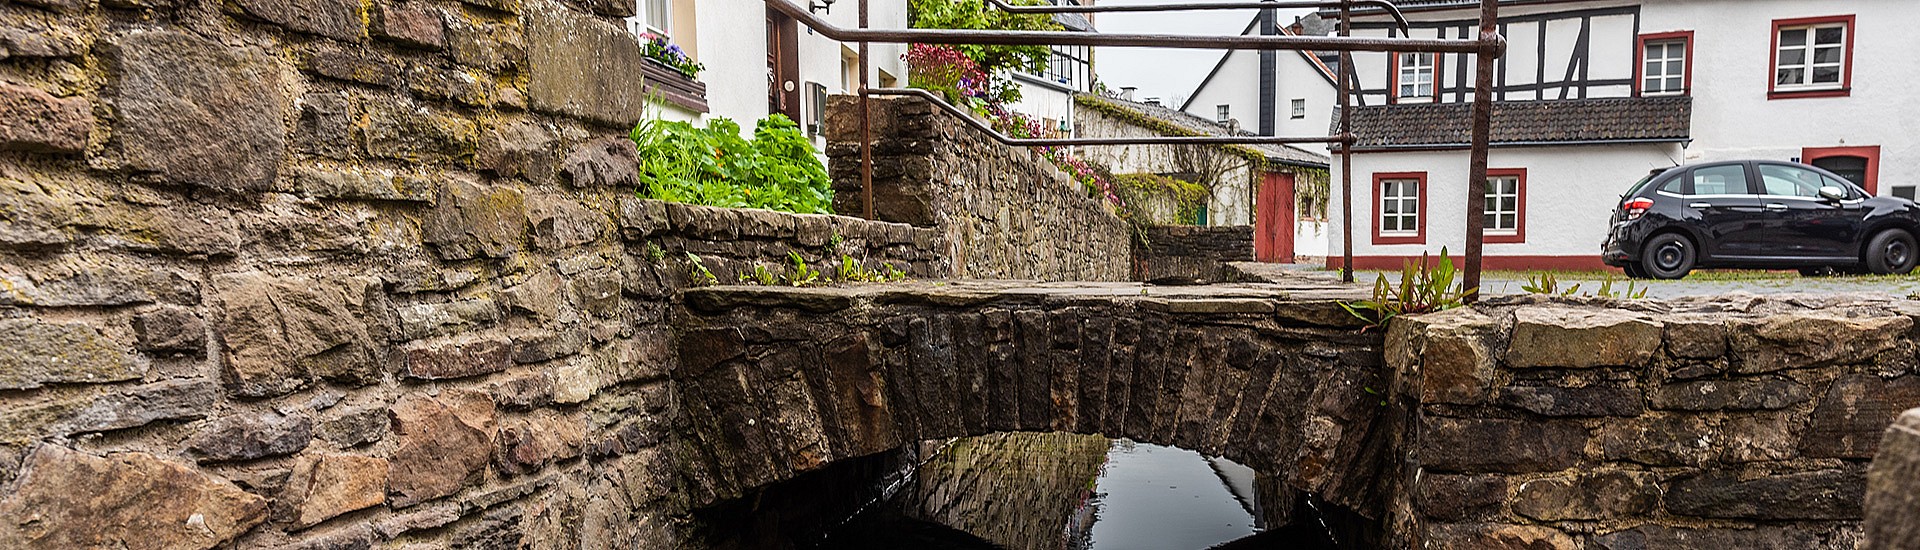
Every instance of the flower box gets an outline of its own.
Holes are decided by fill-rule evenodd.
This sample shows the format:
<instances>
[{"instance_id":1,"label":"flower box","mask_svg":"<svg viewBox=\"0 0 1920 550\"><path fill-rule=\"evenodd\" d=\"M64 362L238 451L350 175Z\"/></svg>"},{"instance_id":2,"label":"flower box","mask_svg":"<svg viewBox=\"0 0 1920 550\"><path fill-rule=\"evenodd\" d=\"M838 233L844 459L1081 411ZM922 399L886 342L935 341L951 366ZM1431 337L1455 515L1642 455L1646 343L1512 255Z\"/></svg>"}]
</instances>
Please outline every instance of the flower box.
<instances>
[{"instance_id":1,"label":"flower box","mask_svg":"<svg viewBox=\"0 0 1920 550\"><path fill-rule=\"evenodd\" d=\"M672 67L648 57L642 64L641 70L645 81L645 92L667 102L698 113L706 113L710 111L706 97L706 86L701 82L688 78Z\"/></svg>"}]
</instances>

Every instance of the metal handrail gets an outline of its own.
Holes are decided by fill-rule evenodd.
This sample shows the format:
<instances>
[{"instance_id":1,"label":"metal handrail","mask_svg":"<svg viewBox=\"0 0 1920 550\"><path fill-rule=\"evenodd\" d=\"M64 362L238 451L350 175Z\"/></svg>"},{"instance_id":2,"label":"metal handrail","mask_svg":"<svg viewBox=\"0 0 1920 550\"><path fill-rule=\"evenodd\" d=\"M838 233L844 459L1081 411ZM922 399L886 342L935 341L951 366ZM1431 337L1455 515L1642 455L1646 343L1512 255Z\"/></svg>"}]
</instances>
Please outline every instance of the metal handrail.
<instances>
[{"instance_id":1,"label":"metal handrail","mask_svg":"<svg viewBox=\"0 0 1920 550\"><path fill-rule=\"evenodd\" d=\"M914 96L928 100L941 109L957 116L975 129L988 135L997 142L1011 146L1044 147L1104 145L1167 145L1200 144L1225 145L1272 144L1342 143L1351 138L1339 136L1308 137L1244 136L1172 136L1097 138L1020 138L1009 136L996 130L960 108L946 101L938 95L926 90L907 88L882 88L868 90L866 95L879 96Z\"/></svg>"},{"instance_id":2,"label":"metal handrail","mask_svg":"<svg viewBox=\"0 0 1920 550\"><path fill-rule=\"evenodd\" d=\"M900 44L991 45L1057 45L1147 47L1185 49L1295 50L1391 52L1478 53L1496 51L1504 45L1504 39L1384 38L1339 36L1320 37L1283 35L1275 36L1213 36L1158 34L1121 34L1053 31L956 30L952 29L847 29L832 24L785 0L765 0L768 6L835 41Z\"/></svg>"},{"instance_id":3,"label":"metal handrail","mask_svg":"<svg viewBox=\"0 0 1920 550\"><path fill-rule=\"evenodd\" d=\"M1056 5L1047 4L1026 6L1010 4L1002 0L986 0L988 4L1003 12L1020 14L1144 12L1227 10L1294 8L1341 8L1345 3L1335 0L1198 3L1135 4L1109 5L1080 5L1076 4ZM1409 30L1410 24L1398 6L1387 0L1353 0L1352 4L1381 8L1394 18L1403 34Z\"/></svg>"}]
</instances>

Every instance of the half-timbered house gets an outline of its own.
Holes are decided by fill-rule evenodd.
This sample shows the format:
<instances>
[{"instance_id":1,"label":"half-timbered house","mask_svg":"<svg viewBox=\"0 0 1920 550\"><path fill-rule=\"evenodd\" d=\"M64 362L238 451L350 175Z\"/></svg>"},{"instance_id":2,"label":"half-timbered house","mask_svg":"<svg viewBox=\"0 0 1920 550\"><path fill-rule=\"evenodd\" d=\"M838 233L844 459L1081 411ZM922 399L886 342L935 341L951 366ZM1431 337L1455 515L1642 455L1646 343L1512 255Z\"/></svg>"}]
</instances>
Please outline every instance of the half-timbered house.
<instances>
[{"instance_id":1,"label":"half-timbered house","mask_svg":"<svg viewBox=\"0 0 1920 550\"><path fill-rule=\"evenodd\" d=\"M1393 268L1423 252L1463 249L1468 200L1486 204L1486 265L1493 269L1597 269L1608 218L1621 193L1651 171L1689 163L1748 158L1796 160L1821 166L1852 179L1870 192L1911 197L1920 183L1920 141L1910 129L1920 122L1920 108L1904 85L1920 81L1920 66L1895 60L1920 47L1920 36L1904 26L1913 20L1910 2L1896 0L1502 0L1499 25L1508 47L1495 69L1494 145L1486 197L1467 197L1469 111L1475 76L1471 54L1357 53L1347 68L1328 56L1314 56L1356 83L1351 116L1356 136L1351 210L1343 208L1336 188L1332 216L1351 211L1355 262L1360 268ZM1478 0L1402 0L1414 37L1466 38L1477 30ZM1282 105L1293 97L1333 88L1333 78L1278 78L1253 104ZM1376 10L1358 10L1352 18L1356 36L1399 36L1389 16ZM1257 75L1204 84L1186 110L1206 109L1212 86L1260 87ZM1325 108L1321 132L1338 128L1338 109ZM1336 233L1331 253L1337 262L1341 244ZM1340 163L1334 162L1333 182L1341 182Z\"/></svg>"}]
</instances>

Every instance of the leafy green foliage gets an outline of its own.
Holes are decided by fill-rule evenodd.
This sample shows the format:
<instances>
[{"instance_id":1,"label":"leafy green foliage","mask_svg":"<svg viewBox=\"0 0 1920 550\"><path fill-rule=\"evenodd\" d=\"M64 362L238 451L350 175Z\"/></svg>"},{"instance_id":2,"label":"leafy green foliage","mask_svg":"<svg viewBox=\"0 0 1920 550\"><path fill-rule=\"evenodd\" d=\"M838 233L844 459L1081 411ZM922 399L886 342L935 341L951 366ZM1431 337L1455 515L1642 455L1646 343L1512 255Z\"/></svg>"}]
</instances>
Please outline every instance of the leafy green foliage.
<instances>
[{"instance_id":1,"label":"leafy green foliage","mask_svg":"<svg viewBox=\"0 0 1920 550\"><path fill-rule=\"evenodd\" d=\"M1383 327L1396 316L1430 313L1464 306L1465 296L1476 289L1464 289L1464 282L1456 283L1457 271L1446 249L1442 248L1438 262L1430 262L1427 254L1423 253L1417 263L1410 261L1404 265L1397 284L1390 284L1385 275L1377 277L1372 296L1369 300L1340 304L1344 309L1356 317L1369 323L1370 327Z\"/></svg>"},{"instance_id":2,"label":"leafy green foliage","mask_svg":"<svg viewBox=\"0 0 1920 550\"><path fill-rule=\"evenodd\" d=\"M691 253L686 253L689 269L689 278L693 286L710 286L718 284L718 279L704 264L700 257Z\"/></svg>"},{"instance_id":3,"label":"leafy green foliage","mask_svg":"<svg viewBox=\"0 0 1920 550\"><path fill-rule=\"evenodd\" d=\"M1011 14L987 7L983 0L911 0L909 6L910 26L914 28L994 30L1020 30L1041 31L1062 29L1049 16L1042 14ZM1052 52L1048 46L1000 46L960 45L957 49L976 62L980 70L995 76L990 95L1002 102L1019 100L1019 87L1001 75L1002 70L1037 72L1045 68ZM1033 0L1017 0L1011 3L1027 5L1038 4Z\"/></svg>"},{"instance_id":4,"label":"leafy green foliage","mask_svg":"<svg viewBox=\"0 0 1920 550\"><path fill-rule=\"evenodd\" d=\"M799 287L821 282L823 276L822 272L809 266L803 257L796 252L790 251L788 272L785 278L786 282L792 286Z\"/></svg>"},{"instance_id":5,"label":"leafy green foliage","mask_svg":"<svg viewBox=\"0 0 1920 550\"><path fill-rule=\"evenodd\" d=\"M640 179L649 198L709 206L759 208L798 213L831 214L833 193L825 167L819 161L814 147L791 119L777 113L757 123L752 140L741 137L739 124L724 118L710 120L704 129L685 122L651 120L642 122L631 134L641 160Z\"/></svg>"},{"instance_id":6,"label":"leafy green foliage","mask_svg":"<svg viewBox=\"0 0 1920 550\"><path fill-rule=\"evenodd\" d=\"M1206 206L1211 194L1205 186L1175 178L1150 173L1115 174L1111 179L1122 204L1122 217L1134 222L1155 225L1197 224L1200 213Z\"/></svg>"},{"instance_id":7,"label":"leafy green foliage","mask_svg":"<svg viewBox=\"0 0 1920 550\"><path fill-rule=\"evenodd\" d=\"M843 253L837 271L838 277L841 282L894 282L906 279L906 274L890 264L882 264L886 271L865 268L861 261Z\"/></svg>"},{"instance_id":8,"label":"leafy green foliage","mask_svg":"<svg viewBox=\"0 0 1920 550\"><path fill-rule=\"evenodd\" d=\"M1556 276L1549 271L1528 276L1528 282L1521 286L1524 291L1534 294L1569 297L1576 296L1595 297L1613 299L1645 299L1648 289L1638 287L1634 281L1628 280L1625 290L1616 290L1614 286L1617 280L1610 272L1602 281L1594 291L1582 294L1580 291L1583 284L1577 283L1562 289Z\"/></svg>"}]
</instances>

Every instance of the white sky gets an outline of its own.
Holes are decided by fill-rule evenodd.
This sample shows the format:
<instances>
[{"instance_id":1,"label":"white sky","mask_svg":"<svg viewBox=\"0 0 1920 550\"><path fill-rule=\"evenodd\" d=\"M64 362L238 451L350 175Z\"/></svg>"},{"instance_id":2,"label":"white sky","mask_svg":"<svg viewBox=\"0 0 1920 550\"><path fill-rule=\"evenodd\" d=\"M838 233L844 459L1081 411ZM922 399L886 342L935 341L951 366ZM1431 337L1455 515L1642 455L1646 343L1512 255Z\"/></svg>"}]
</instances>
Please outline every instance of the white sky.
<instances>
[{"instance_id":1,"label":"white sky","mask_svg":"<svg viewBox=\"0 0 1920 550\"><path fill-rule=\"evenodd\" d=\"M1103 47L1096 50L1095 69L1103 83L1114 90L1128 86L1137 87L1136 99L1157 97L1175 107L1174 98L1183 99L1194 90L1219 60L1223 52L1216 50L1185 50ZM1257 15L1257 10L1220 10L1210 11L1129 13L1098 13L1094 25L1103 33L1153 33L1199 35L1236 35ZM1284 26L1298 16L1311 13L1311 9L1279 10L1278 21ZM1162 3L1169 0L1099 0L1100 5ZM1247 0L1197 0L1211 2Z\"/></svg>"}]
</instances>

